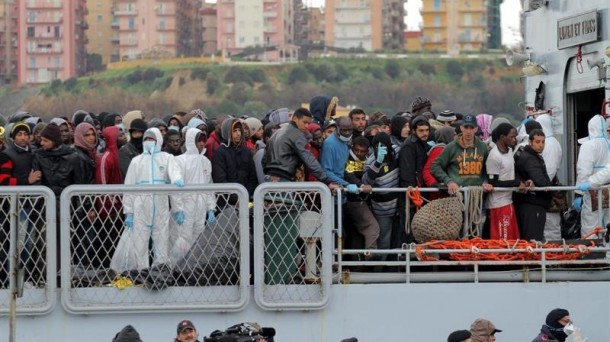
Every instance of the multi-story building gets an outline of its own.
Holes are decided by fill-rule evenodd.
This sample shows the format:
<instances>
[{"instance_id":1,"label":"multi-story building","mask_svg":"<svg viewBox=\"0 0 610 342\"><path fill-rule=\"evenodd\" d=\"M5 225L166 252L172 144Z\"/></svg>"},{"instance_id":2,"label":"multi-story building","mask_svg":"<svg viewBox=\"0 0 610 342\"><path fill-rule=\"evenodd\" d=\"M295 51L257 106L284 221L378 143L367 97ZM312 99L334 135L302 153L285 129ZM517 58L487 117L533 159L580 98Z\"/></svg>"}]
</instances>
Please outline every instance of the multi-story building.
<instances>
[{"instance_id":1,"label":"multi-story building","mask_svg":"<svg viewBox=\"0 0 610 342\"><path fill-rule=\"evenodd\" d=\"M501 17L500 12L500 6L503 0L487 0L487 28L488 32L487 49L500 49L502 45Z\"/></svg>"},{"instance_id":2,"label":"multi-story building","mask_svg":"<svg viewBox=\"0 0 610 342\"><path fill-rule=\"evenodd\" d=\"M214 54L218 51L217 36L217 12L215 4L209 4L205 3L200 11L200 13L202 20L202 45L203 43L202 51L203 55L210 55Z\"/></svg>"},{"instance_id":3,"label":"multi-story building","mask_svg":"<svg viewBox=\"0 0 610 342\"><path fill-rule=\"evenodd\" d=\"M405 0L372 0L368 1L354 0L325 0L325 41L326 45L338 48L361 48L367 51L373 51L383 49L403 49L404 39L403 33L405 29L404 20L405 13L404 6Z\"/></svg>"},{"instance_id":4,"label":"multi-story building","mask_svg":"<svg viewBox=\"0 0 610 342\"><path fill-rule=\"evenodd\" d=\"M422 12L423 22L422 33L423 31L423 50L448 52L450 54L458 54L462 51L479 51L486 47L487 39L487 0L470 0L466 1L456 0L424 0Z\"/></svg>"},{"instance_id":5,"label":"multi-story building","mask_svg":"<svg viewBox=\"0 0 610 342\"><path fill-rule=\"evenodd\" d=\"M4 3L0 2L0 80L1 84L11 84L17 81L17 62L18 58L17 49L17 5L13 2L5 1Z\"/></svg>"},{"instance_id":6,"label":"multi-story building","mask_svg":"<svg viewBox=\"0 0 610 342\"><path fill-rule=\"evenodd\" d=\"M230 56L242 52L247 48L261 49L262 58L269 61L297 60L298 56L298 48L294 44L294 13L292 0L240 0L238 1L217 1L218 39L218 49Z\"/></svg>"},{"instance_id":7,"label":"multi-story building","mask_svg":"<svg viewBox=\"0 0 610 342\"><path fill-rule=\"evenodd\" d=\"M57 79L63 80L83 74L86 70L86 52L85 47L87 43L84 31L88 28L85 18L87 11L85 0L24 0L18 2L18 46L19 54L18 83L45 83Z\"/></svg>"},{"instance_id":8,"label":"multi-story building","mask_svg":"<svg viewBox=\"0 0 610 342\"><path fill-rule=\"evenodd\" d=\"M120 61L119 49L118 26L118 22L113 13L114 4L112 0L86 0L89 13L87 20L90 29L85 33L89 42L87 46L87 53L92 54L98 54L101 56L103 65L112 62Z\"/></svg>"},{"instance_id":9,"label":"multi-story building","mask_svg":"<svg viewBox=\"0 0 610 342\"><path fill-rule=\"evenodd\" d=\"M114 0L114 15L118 24L118 30L119 52L122 60L141 58L152 58L184 56L200 56L201 37L201 23L199 17L200 0Z\"/></svg>"},{"instance_id":10,"label":"multi-story building","mask_svg":"<svg viewBox=\"0 0 610 342\"><path fill-rule=\"evenodd\" d=\"M405 43L404 47L407 52L418 52L422 50L422 32L420 31L405 31L404 36Z\"/></svg>"}]
</instances>

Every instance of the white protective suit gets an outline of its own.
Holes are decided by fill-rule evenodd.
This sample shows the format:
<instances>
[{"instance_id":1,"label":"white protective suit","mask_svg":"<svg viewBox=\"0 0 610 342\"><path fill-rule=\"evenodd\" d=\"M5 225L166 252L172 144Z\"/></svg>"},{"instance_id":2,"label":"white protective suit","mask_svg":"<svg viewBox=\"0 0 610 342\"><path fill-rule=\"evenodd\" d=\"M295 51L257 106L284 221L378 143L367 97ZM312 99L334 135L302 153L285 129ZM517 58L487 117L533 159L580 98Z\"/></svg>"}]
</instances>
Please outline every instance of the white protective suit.
<instances>
[{"instance_id":1,"label":"white protective suit","mask_svg":"<svg viewBox=\"0 0 610 342\"><path fill-rule=\"evenodd\" d=\"M111 262L111 269L118 271L136 269L140 270L149 267L149 257L148 248L151 235L153 240L152 250L154 257L153 265L169 263L169 237L170 205L168 195L151 193L139 193L137 194L124 194L123 199L123 210L125 215L133 213L133 228L125 228ZM149 128L145 133L143 138L154 137L156 141L155 149L152 154L147 151L133 158L129 166L125 179L124 184L174 184L178 179L183 179L179 169L175 162L173 155L161 151L163 140L161 133L157 128ZM182 211L182 203L173 195L171 206L173 212Z\"/></svg>"},{"instance_id":2,"label":"white protective suit","mask_svg":"<svg viewBox=\"0 0 610 342\"><path fill-rule=\"evenodd\" d=\"M607 139L605 119L600 115L595 115L590 119L588 124L589 136L578 140L582 144L579 151L577 165L577 177L576 184L590 182L590 177L605 167L610 161L610 143ZM599 219L599 215L597 211L592 211L591 198L587 191L583 195L583 201L581 215L581 236L585 236L600 224ZM603 217L603 225L607 224L610 220L610 212L605 209Z\"/></svg>"},{"instance_id":3,"label":"white protective suit","mask_svg":"<svg viewBox=\"0 0 610 342\"><path fill-rule=\"evenodd\" d=\"M216 201L215 194L210 192L203 193L199 192L184 192L184 194L178 195L186 216L183 225L178 225L172 220L170 224L170 258L172 265L175 265L189 250L199 235L203 232L206 222L206 215L209 210L214 210L216 206ZM201 131L195 128L190 128L186 131L185 144L186 150L184 154L175 157L175 161L180 171L184 178L185 185L198 184L207 184L212 183L212 168L211 163L205 155L205 148L200 154L196 145L198 135Z\"/></svg>"},{"instance_id":4,"label":"white protective suit","mask_svg":"<svg viewBox=\"0 0 610 342\"><path fill-rule=\"evenodd\" d=\"M536 118L536 121L541 124L545 137L545 145L542 156L545 163L548 176L552 181L555 176L562 162L562 150L560 142L554 136L554 132L552 118L549 114L542 114ZM546 221L544 231L544 236L545 240L561 240L561 213L555 213L547 212L546 217Z\"/></svg>"}]
</instances>

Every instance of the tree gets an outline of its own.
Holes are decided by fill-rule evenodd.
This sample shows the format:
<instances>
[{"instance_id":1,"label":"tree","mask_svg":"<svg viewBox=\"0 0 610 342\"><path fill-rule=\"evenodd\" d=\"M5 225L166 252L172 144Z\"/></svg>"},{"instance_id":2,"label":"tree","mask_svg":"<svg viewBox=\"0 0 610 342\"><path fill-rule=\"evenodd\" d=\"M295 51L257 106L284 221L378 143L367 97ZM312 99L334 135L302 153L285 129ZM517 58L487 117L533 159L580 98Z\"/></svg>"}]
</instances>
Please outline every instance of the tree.
<instances>
[{"instance_id":1,"label":"tree","mask_svg":"<svg viewBox=\"0 0 610 342\"><path fill-rule=\"evenodd\" d=\"M227 99L241 106L242 106L248 101L250 97L249 90L249 86L244 82L236 82L231 88L231 90L228 95Z\"/></svg>"},{"instance_id":2,"label":"tree","mask_svg":"<svg viewBox=\"0 0 610 342\"><path fill-rule=\"evenodd\" d=\"M393 79L397 79L400 78L401 72L401 68L399 62L395 60L390 59L389 61L388 59L385 65L385 71L388 76Z\"/></svg>"},{"instance_id":3,"label":"tree","mask_svg":"<svg viewBox=\"0 0 610 342\"><path fill-rule=\"evenodd\" d=\"M307 82L309 78L309 74L306 68L302 66L296 66L290 70L287 81L289 85L293 85L297 82Z\"/></svg>"},{"instance_id":4,"label":"tree","mask_svg":"<svg viewBox=\"0 0 610 342\"><path fill-rule=\"evenodd\" d=\"M89 54L89 52L86 56L87 70L88 73L93 72L99 72L105 70L105 65L103 64L102 57L100 54L94 53Z\"/></svg>"}]
</instances>

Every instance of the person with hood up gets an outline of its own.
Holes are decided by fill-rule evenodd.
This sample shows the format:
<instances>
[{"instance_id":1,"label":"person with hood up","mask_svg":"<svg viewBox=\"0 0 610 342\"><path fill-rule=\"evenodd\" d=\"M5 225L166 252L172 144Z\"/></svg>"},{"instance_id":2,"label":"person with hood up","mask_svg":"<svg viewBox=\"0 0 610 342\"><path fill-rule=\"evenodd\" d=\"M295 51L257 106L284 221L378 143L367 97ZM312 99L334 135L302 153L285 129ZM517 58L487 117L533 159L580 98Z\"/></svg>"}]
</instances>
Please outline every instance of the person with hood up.
<instances>
[{"instance_id":1,"label":"person with hood up","mask_svg":"<svg viewBox=\"0 0 610 342\"><path fill-rule=\"evenodd\" d=\"M148 125L148 128L157 128L160 132L165 142L166 139L166 135L168 130L168 126L162 119L158 118L153 118L149 121Z\"/></svg>"},{"instance_id":2,"label":"person with hood up","mask_svg":"<svg viewBox=\"0 0 610 342\"><path fill-rule=\"evenodd\" d=\"M118 332L112 340L112 342L142 342L142 341L139 334L136 329L132 326L131 325L127 325L119 332Z\"/></svg>"},{"instance_id":3,"label":"person with hood up","mask_svg":"<svg viewBox=\"0 0 610 342\"><path fill-rule=\"evenodd\" d=\"M427 159L427 154L430 147L427 142L429 138L430 130L430 125L428 119L422 115L414 118L411 124L413 132L404 142L399 153L399 164L400 172L399 185L402 187L421 187L425 186L422 172Z\"/></svg>"},{"instance_id":4,"label":"person with hood up","mask_svg":"<svg viewBox=\"0 0 610 342\"><path fill-rule=\"evenodd\" d=\"M479 129L477 133L479 134L481 140L485 142L489 141L491 137L491 125L493 120L493 116L492 115L483 113L484 114L479 114L476 116L477 122Z\"/></svg>"},{"instance_id":5,"label":"person with hood up","mask_svg":"<svg viewBox=\"0 0 610 342\"><path fill-rule=\"evenodd\" d=\"M247 190L250 197L253 195L254 191L258 184L253 158L251 150L244 146L244 138L241 120L236 118L231 118L224 121L221 128L221 135L223 143L216 151L211 159L212 167L212 176L214 183L238 183L244 186ZM232 194L228 200L229 204L234 205L237 203L237 198ZM227 204L224 198L219 201L219 208L222 209Z\"/></svg>"},{"instance_id":6,"label":"person with hood up","mask_svg":"<svg viewBox=\"0 0 610 342\"><path fill-rule=\"evenodd\" d=\"M111 262L111 270L122 271L133 269L129 265L141 270L149 267L149 255L148 251L149 241L152 236L154 260L152 265L169 264L169 238L170 206L168 195L160 194L126 193L123 197L123 211L125 215L125 224L126 228L123 232L126 237L120 240ZM184 186L183 176L172 155L161 151L163 140L161 133L157 128L149 128L144 134L143 147L144 153L135 157L131 162L124 183L128 185L163 184L174 184L180 187ZM185 214L181 201L176 197L171 197L171 205L172 217L179 225L185 222ZM134 248L134 260L125 260L125 248Z\"/></svg>"},{"instance_id":7,"label":"person with hood up","mask_svg":"<svg viewBox=\"0 0 610 342\"><path fill-rule=\"evenodd\" d=\"M265 182L265 176L262 162L264 157L267 143L271 137L280 127L276 124L272 122L268 122L263 131L262 139L256 142L256 151L253 157L254 162L256 170L257 178L259 184Z\"/></svg>"},{"instance_id":8,"label":"person with hood up","mask_svg":"<svg viewBox=\"0 0 610 342\"><path fill-rule=\"evenodd\" d=\"M426 187L439 187L439 182L433 175L431 170L432 164L442 152L446 146L448 144L454 140L455 136L455 129L449 126L445 126L436 131L434 140L436 143L428 152L428 157L422 171L422 176ZM438 199L443 197L443 194L439 192L432 192L428 194L430 200Z\"/></svg>"},{"instance_id":9,"label":"person with hood up","mask_svg":"<svg viewBox=\"0 0 610 342\"><path fill-rule=\"evenodd\" d=\"M121 195L111 194L97 197L97 208L98 208L96 225L97 229L97 233L93 240L94 250L101 250L105 251L106 255L97 257L103 267L109 267L110 258L113 254L120 235L119 227L123 227L124 223L121 213L122 207ZM102 133L107 144L105 151L97 161L96 166L96 184L123 184L123 177L120 170L119 157L119 148L126 143L125 135L118 126L111 126L104 129Z\"/></svg>"},{"instance_id":10,"label":"person with hood up","mask_svg":"<svg viewBox=\"0 0 610 342\"><path fill-rule=\"evenodd\" d=\"M216 123L214 131L209 134L206 144L206 155L208 159L212 160L213 155L217 149L221 146L222 142L221 134L222 135L221 129L223 122L231 117L227 115L221 115L216 119Z\"/></svg>"},{"instance_id":11,"label":"person with hood up","mask_svg":"<svg viewBox=\"0 0 610 342\"><path fill-rule=\"evenodd\" d=\"M562 342L566 341L567 337L576 330L571 320L569 311L565 309L557 308L552 310L547 314L545 322L542 326L540 332L532 342L551 342L555 341Z\"/></svg>"},{"instance_id":12,"label":"person with hood up","mask_svg":"<svg viewBox=\"0 0 610 342\"><path fill-rule=\"evenodd\" d=\"M312 115L312 122L322 126L324 125L324 123L336 114L336 110L338 103L338 97L331 97L327 95L316 95L310 100L310 104L309 109Z\"/></svg>"},{"instance_id":13,"label":"person with hood up","mask_svg":"<svg viewBox=\"0 0 610 342\"><path fill-rule=\"evenodd\" d=\"M254 146L252 150L254 154L256 152L256 148L255 148L257 141L262 140L263 130L264 129L262 123L259 119L252 117L248 117L250 118L245 119L245 123L249 128L251 133L250 134L250 140L253 145Z\"/></svg>"},{"instance_id":14,"label":"person with hood up","mask_svg":"<svg viewBox=\"0 0 610 342\"><path fill-rule=\"evenodd\" d=\"M365 163L364 173L362 178L363 184L371 185L374 188L386 188L386 189L398 187L399 179L398 155L393 148L390 136L386 133L380 132L374 136L372 142L373 154L368 157ZM385 192L380 191L374 192L370 195L372 211L379 225L378 249L390 249L392 246L392 233L395 219L397 215L398 193L394 192ZM381 259L385 260L388 256L382 256Z\"/></svg>"},{"instance_id":15,"label":"person with hood up","mask_svg":"<svg viewBox=\"0 0 610 342\"><path fill-rule=\"evenodd\" d=\"M319 162L321 151L322 145L324 140L322 131L320 125L313 123L308 124L308 131L311 136L311 141L305 146ZM318 181L307 168L305 171L305 181Z\"/></svg>"},{"instance_id":16,"label":"person with hood up","mask_svg":"<svg viewBox=\"0 0 610 342\"><path fill-rule=\"evenodd\" d=\"M391 120L390 124L391 136L391 140L395 151L398 156L398 152L399 153L403 143L409 137L411 130L410 119L404 116L399 115L395 115Z\"/></svg>"},{"instance_id":17,"label":"person with hood up","mask_svg":"<svg viewBox=\"0 0 610 342\"><path fill-rule=\"evenodd\" d=\"M529 135L532 130L537 129L542 130L542 126L535 120L531 118L527 118L522 121L520 126L517 129L517 145L516 150L521 149L529 144Z\"/></svg>"},{"instance_id":18,"label":"person with hood up","mask_svg":"<svg viewBox=\"0 0 610 342\"><path fill-rule=\"evenodd\" d=\"M171 263L174 265L187 253L197 238L204 231L207 213L207 223L212 225L215 221L216 198L214 193L206 192L187 192L183 194L177 195L182 203L186 217L182 225L170 224L170 255ZM211 163L205 155L206 134L198 129L194 128L189 128L186 133L185 140L186 152L175 158L176 164L184 178L185 184L188 185L208 184L212 183L212 167Z\"/></svg>"},{"instance_id":19,"label":"person with hood up","mask_svg":"<svg viewBox=\"0 0 610 342\"><path fill-rule=\"evenodd\" d=\"M134 119L130 126L129 132L130 138L128 143L127 143L119 149L119 161L121 173L123 180L127 172L128 168L132 159L139 154L143 153L143 133L147 130L147 126L145 122L141 119Z\"/></svg>"},{"instance_id":20,"label":"person with hood up","mask_svg":"<svg viewBox=\"0 0 610 342\"><path fill-rule=\"evenodd\" d=\"M82 176L87 180L87 184L93 184L95 179L95 167L98 157L96 149L98 135L93 125L86 122L81 122L76 128L74 134L75 149L76 153L81 160L83 165L85 166L85 175Z\"/></svg>"},{"instance_id":21,"label":"person with hood up","mask_svg":"<svg viewBox=\"0 0 610 342\"><path fill-rule=\"evenodd\" d=\"M479 318L474 321L470 326L471 340L473 342L492 342L496 341L495 334L503 331L498 329L497 329L491 321L484 319Z\"/></svg>"},{"instance_id":22,"label":"person with hood up","mask_svg":"<svg viewBox=\"0 0 610 342\"><path fill-rule=\"evenodd\" d=\"M49 122L55 124L59 127L62 144L69 146L72 144L72 135L71 131L70 124L69 122L61 118L54 118Z\"/></svg>"},{"instance_id":23,"label":"person with hood up","mask_svg":"<svg viewBox=\"0 0 610 342\"><path fill-rule=\"evenodd\" d=\"M562 163L563 154L560 142L554 137L553 120L549 114L542 114L536 118L536 121L541 124L545 137L545 146L542 154L546 167L547 173L553 184L557 184L557 180L556 175ZM547 240L561 240L561 212L547 212L546 217L546 223L544 229L544 238Z\"/></svg>"},{"instance_id":24,"label":"person with hood up","mask_svg":"<svg viewBox=\"0 0 610 342\"><path fill-rule=\"evenodd\" d=\"M605 120L600 114L593 116L588 123L588 128L589 136L577 140L581 145L578 155L576 184L581 185L580 194L583 195L575 198L573 205L577 210L581 210L581 236L585 236L589 233L596 227L600 225L598 212L593 210L590 194L587 187L582 186L583 183L591 183L591 177L604 168L610 161L610 143L607 138ZM610 211L601 209L603 210L603 218L602 227L610 222Z\"/></svg>"}]
</instances>

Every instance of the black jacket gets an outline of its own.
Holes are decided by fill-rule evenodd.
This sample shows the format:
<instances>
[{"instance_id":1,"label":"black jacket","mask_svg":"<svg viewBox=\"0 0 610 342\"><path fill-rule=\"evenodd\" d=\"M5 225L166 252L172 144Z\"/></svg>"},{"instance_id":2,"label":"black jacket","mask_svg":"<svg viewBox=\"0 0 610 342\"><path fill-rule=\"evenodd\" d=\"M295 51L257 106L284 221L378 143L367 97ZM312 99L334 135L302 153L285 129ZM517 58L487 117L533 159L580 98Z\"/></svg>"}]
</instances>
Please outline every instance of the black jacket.
<instances>
[{"instance_id":1,"label":"black jacket","mask_svg":"<svg viewBox=\"0 0 610 342\"><path fill-rule=\"evenodd\" d=\"M85 150L75 145L75 152L83 168L84 174L81 176L86 182L82 184L95 184L95 162L89 155Z\"/></svg>"},{"instance_id":2,"label":"black jacket","mask_svg":"<svg viewBox=\"0 0 610 342\"><path fill-rule=\"evenodd\" d=\"M16 146L14 142L10 142L0 154L0 165L4 164L4 160L11 160L13 165L10 176L11 177L16 179L16 185L29 185L28 180L29 175L32 169L33 154L30 147L26 150Z\"/></svg>"},{"instance_id":3,"label":"black jacket","mask_svg":"<svg viewBox=\"0 0 610 342\"><path fill-rule=\"evenodd\" d=\"M541 331L540 334L531 342L554 342L565 341L565 339L562 340L557 338L552 334L550 330L546 325L542 325Z\"/></svg>"},{"instance_id":4,"label":"black jacket","mask_svg":"<svg viewBox=\"0 0 610 342\"><path fill-rule=\"evenodd\" d=\"M212 178L215 183L238 183L242 185L247 189L250 196L252 196L258 183L253 157L251 150L246 147L242 144L236 146L229 141L231 135L231 131L232 124L238 119L226 119L222 125L223 136L221 145L214 153L211 160L212 168Z\"/></svg>"},{"instance_id":5,"label":"black jacket","mask_svg":"<svg viewBox=\"0 0 610 342\"><path fill-rule=\"evenodd\" d=\"M297 128L295 123L291 121L290 123L273 134L266 146L265 155L263 165L265 174L279 177L287 179L294 179L297 167L302 163L319 181L326 183L330 182L326 173L316 158L304 147L308 142L307 136Z\"/></svg>"},{"instance_id":6,"label":"black jacket","mask_svg":"<svg viewBox=\"0 0 610 342\"><path fill-rule=\"evenodd\" d=\"M548 176L543 158L529 146L526 146L515 154L515 166L518 177L523 181L532 180L536 187L545 187L552 186L552 183ZM514 199L516 203L523 202L541 206L548 210L550 206L552 198L552 192L548 191L537 191L523 194L519 193L514 193Z\"/></svg>"},{"instance_id":7,"label":"black jacket","mask_svg":"<svg viewBox=\"0 0 610 342\"><path fill-rule=\"evenodd\" d=\"M86 184L87 182L85 175L84 167L74 150L64 145L52 150L39 149L34 154L33 163L33 169L42 171L42 177L39 184L49 187L55 194L58 199L65 186L66 187L73 184Z\"/></svg>"},{"instance_id":8,"label":"black jacket","mask_svg":"<svg viewBox=\"0 0 610 342\"><path fill-rule=\"evenodd\" d=\"M131 161L134 157L142 153L144 151L139 150L133 143L129 142L123 146L119 149L119 162L120 166L121 174L124 180L127 173L128 168Z\"/></svg>"},{"instance_id":9,"label":"black jacket","mask_svg":"<svg viewBox=\"0 0 610 342\"><path fill-rule=\"evenodd\" d=\"M422 141L413 134L408 138L406 139L399 152L399 167L400 171L399 176L399 183L400 187L419 186L425 186L422 172L428 156L428 151L430 148L426 141Z\"/></svg>"}]
</instances>

